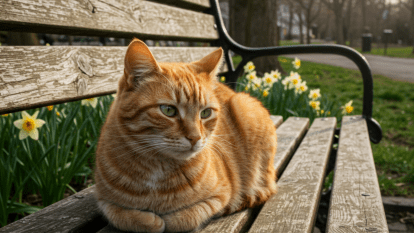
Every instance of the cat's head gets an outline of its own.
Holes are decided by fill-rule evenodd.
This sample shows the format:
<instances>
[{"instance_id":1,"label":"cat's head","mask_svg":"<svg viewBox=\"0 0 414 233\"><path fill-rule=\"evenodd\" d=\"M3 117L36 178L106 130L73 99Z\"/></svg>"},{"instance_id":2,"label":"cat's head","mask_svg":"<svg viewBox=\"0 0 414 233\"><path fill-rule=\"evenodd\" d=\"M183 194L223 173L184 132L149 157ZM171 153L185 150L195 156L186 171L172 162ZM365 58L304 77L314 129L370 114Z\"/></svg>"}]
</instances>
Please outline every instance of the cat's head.
<instances>
[{"instance_id":1,"label":"cat's head","mask_svg":"<svg viewBox=\"0 0 414 233\"><path fill-rule=\"evenodd\" d=\"M165 156L181 160L186 160L195 156L205 147L215 128L220 112L220 106L215 95L214 90L219 83L216 76L222 62L223 50L220 48L198 61L190 63L158 63L146 45L138 39L134 39L130 44L126 53L124 74L120 81L115 105L119 122L128 136L127 143L136 146L135 151L139 154L147 156Z\"/></svg>"}]
</instances>

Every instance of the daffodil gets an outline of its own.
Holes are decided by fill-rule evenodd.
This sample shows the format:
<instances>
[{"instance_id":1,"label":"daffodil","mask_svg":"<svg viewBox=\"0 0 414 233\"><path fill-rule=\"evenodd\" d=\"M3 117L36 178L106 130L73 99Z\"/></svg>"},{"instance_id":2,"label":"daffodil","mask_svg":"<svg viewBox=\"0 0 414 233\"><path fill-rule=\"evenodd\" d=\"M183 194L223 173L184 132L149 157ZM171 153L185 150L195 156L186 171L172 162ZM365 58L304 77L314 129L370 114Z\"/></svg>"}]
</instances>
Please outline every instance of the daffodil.
<instances>
[{"instance_id":1,"label":"daffodil","mask_svg":"<svg viewBox=\"0 0 414 233\"><path fill-rule=\"evenodd\" d=\"M298 82L300 83L296 84L295 89L295 93L300 94L301 94L307 90L308 88L306 84L306 81L300 81Z\"/></svg>"},{"instance_id":2,"label":"daffodil","mask_svg":"<svg viewBox=\"0 0 414 233\"><path fill-rule=\"evenodd\" d=\"M266 90L263 91L263 96L266 97L269 95L269 92Z\"/></svg>"},{"instance_id":3,"label":"daffodil","mask_svg":"<svg viewBox=\"0 0 414 233\"><path fill-rule=\"evenodd\" d=\"M2 117L6 117L10 114L5 113L7 114L2 114Z\"/></svg>"},{"instance_id":4,"label":"daffodil","mask_svg":"<svg viewBox=\"0 0 414 233\"><path fill-rule=\"evenodd\" d=\"M250 81L254 81L253 80L257 79L256 72L257 71L254 71L250 73L245 77Z\"/></svg>"},{"instance_id":5,"label":"daffodil","mask_svg":"<svg viewBox=\"0 0 414 233\"><path fill-rule=\"evenodd\" d=\"M225 76L222 76L220 79L221 82L225 82Z\"/></svg>"},{"instance_id":6,"label":"daffodil","mask_svg":"<svg viewBox=\"0 0 414 233\"><path fill-rule=\"evenodd\" d=\"M254 62L249 61L244 67L244 72L246 73L253 72L255 68L254 64L252 63Z\"/></svg>"},{"instance_id":7,"label":"daffodil","mask_svg":"<svg viewBox=\"0 0 414 233\"><path fill-rule=\"evenodd\" d=\"M292 63L295 69L299 69L301 65L301 61L297 58L295 56L295 59Z\"/></svg>"},{"instance_id":8,"label":"daffodil","mask_svg":"<svg viewBox=\"0 0 414 233\"><path fill-rule=\"evenodd\" d=\"M98 100L97 98L87 98L89 99L85 99L81 101L81 104L87 106L89 105L93 107L93 108L97 108L96 107Z\"/></svg>"},{"instance_id":9,"label":"daffodil","mask_svg":"<svg viewBox=\"0 0 414 233\"><path fill-rule=\"evenodd\" d=\"M275 80L276 79L273 79L272 75L268 73L265 73L265 76L263 78L264 85L269 86L267 87L271 87L274 84Z\"/></svg>"},{"instance_id":10,"label":"daffodil","mask_svg":"<svg viewBox=\"0 0 414 233\"><path fill-rule=\"evenodd\" d=\"M309 98L315 100L321 97L320 90L321 89L314 89L310 91Z\"/></svg>"},{"instance_id":11,"label":"daffodil","mask_svg":"<svg viewBox=\"0 0 414 233\"><path fill-rule=\"evenodd\" d=\"M47 106L47 109L50 111L52 111L54 107L53 105L49 105L51 106Z\"/></svg>"},{"instance_id":12,"label":"daffodil","mask_svg":"<svg viewBox=\"0 0 414 233\"><path fill-rule=\"evenodd\" d=\"M270 74L275 81L276 82L278 82L281 78L281 73L277 70L273 71L272 70Z\"/></svg>"},{"instance_id":13,"label":"daffodil","mask_svg":"<svg viewBox=\"0 0 414 233\"><path fill-rule=\"evenodd\" d=\"M22 140L28 137L29 135L33 140L38 140L39 134L37 128L40 128L46 122L40 119L36 119L39 112L39 111L35 112L31 117L27 112L23 111L22 114L22 119L14 121L14 125L19 129L20 129L19 135L19 139Z\"/></svg>"},{"instance_id":14,"label":"daffodil","mask_svg":"<svg viewBox=\"0 0 414 233\"><path fill-rule=\"evenodd\" d=\"M312 108L316 110L320 110L320 101L316 101L312 100L309 102L309 104Z\"/></svg>"},{"instance_id":15,"label":"daffodil","mask_svg":"<svg viewBox=\"0 0 414 233\"><path fill-rule=\"evenodd\" d=\"M291 76L291 80L290 80L293 85L295 86L300 83L301 79L301 77L297 74L293 76Z\"/></svg>"},{"instance_id":16,"label":"daffodil","mask_svg":"<svg viewBox=\"0 0 414 233\"><path fill-rule=\"evenodd\" d=\"M347 114L348 112L348 114L352 112L354 108L352 105L353 101L351 100L342 107L341 108L343 109L342 114Z\"/></svg>"}]
</instances>

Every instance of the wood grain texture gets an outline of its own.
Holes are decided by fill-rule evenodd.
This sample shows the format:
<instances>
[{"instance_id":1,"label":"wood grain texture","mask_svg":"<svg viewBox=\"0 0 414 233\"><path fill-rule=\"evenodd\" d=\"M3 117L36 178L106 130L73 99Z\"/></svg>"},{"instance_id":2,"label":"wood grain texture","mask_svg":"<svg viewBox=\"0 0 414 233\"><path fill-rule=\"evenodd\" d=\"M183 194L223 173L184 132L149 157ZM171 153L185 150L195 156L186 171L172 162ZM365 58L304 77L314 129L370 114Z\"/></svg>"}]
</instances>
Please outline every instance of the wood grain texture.
<instances>
[{"instance_id":1,"label":"wood grain texture","mask_svg":"<svg viewBox=\"0 0 414 233\"><path fill-rule=\"evenodd\" d=\"M327 226L327 231L332 233L339 232L374 232L378 233L383 232L389 232L385 215L371 148L369 138L366 121L360 116L347 116L342 118L342 125L340 133L338 150L335 169L333 186Z\"/></svg>"},{"instance_id":2,"label":"wood grain texture","mask_svg":"<svg viewBox=\"0 0 414 233\"><path fill-rule=\"evenodd\" d=\"M116 92L118 80L123 74L126 47L110 47L102 46L98 47L50 46L0 46L0 114L44 106L114 93ZM150 49L159 62L190 62L200 59L218 48L208 47L151 47ZM228 67L224 65L222 71L226 71Z\"/></svg>"},{"instance_id":3,"label":"wood grain texture","mask_svg":"<svg viewBox=\"0 0 414 233\"><path fill-rule=\"evenodd\" d=\"M302 140L309 126L309 119L307 118L293 117L289 117L277 130L277 152L275 157L274 164L276 171L277 177L280 177L290 159Z\"/></svg>"},{"instance_id":4,"label":"wood grain texture","mask_svg":"<svg viewBox=\"0 0 414 233\"><path fill-rule=\"evenodd\" d=\"M174 6L179 7L186 9L198 11L204 11L210 8L210 1L208 0L148 0L150 1L162 3Z\"/></svg>"},{"instance_id":5,"label":"wood grain texture","mask_svg":"<svg viewBox=\"0 0 414 233\"><path fill-rule=\"evenodd\" d=\"M279 127L283 122L283 117L281 116L271 115L270 117L274 124L276 128L280 128Z\"/></svg>"},{"instance_id":6,"label":"wood grain texture","mask_svg":"<svg viewBox=\"0 0 414 233\"><path fill-rule=\"evenodd\" d=\"M217 31L214 27L215 21L212 15L197 12L148 1L140 0L24 0L2 0L0 3L0 29L8 31L40 32L47 33L97 36L116 37L148 39L188 40L197 41L209 41L218 39L218 35ZM195 0L189 2L199 2Z\"/></svg>"},{"instance_id":7,"label":"wood grain texture","mask_svg":"<svg viewBox=\"0 0 414 233\"><path fill-rule=\"evenodd\" d=\"M336 118L316 118L312 125L278 182L279 188L278 193L274 195L266 202L255 221L249 232L261 232L265 233L272 232L278 232L282 233L289 232L295 232L299 233L312 232L315 220L326 169L333 140L334 130L336 123Z\"/></svg>"},{"instance_id":8,"label":"wood grain texture","mask_svg":"<svg viewBox=\"0 0 414 233\"><path fill-rule=\"evenodd\" d=\"M64 199L41 210L22 219L0 228L0 233L22 233L45 232L95 232L104 226L105 226L106 222L102 220L101 214L99 212L94 196L94 187L90 187L76 194Z\"/></svg>"}]
</instances>

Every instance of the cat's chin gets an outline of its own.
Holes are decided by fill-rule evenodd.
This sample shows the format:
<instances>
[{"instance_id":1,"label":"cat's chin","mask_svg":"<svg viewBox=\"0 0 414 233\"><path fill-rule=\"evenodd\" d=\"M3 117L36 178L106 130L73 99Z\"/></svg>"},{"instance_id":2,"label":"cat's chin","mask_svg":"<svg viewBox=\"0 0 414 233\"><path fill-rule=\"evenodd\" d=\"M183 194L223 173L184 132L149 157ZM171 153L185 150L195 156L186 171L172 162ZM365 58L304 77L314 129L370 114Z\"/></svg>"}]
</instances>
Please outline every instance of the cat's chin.
<instances>
[{"instance_id":1,"label":"cat's chin","mask_svg":"<svg viewBox=\"0 0 414 233\"><path fill-rule=\"evenodd\" d=\"M189 160L193 158L199 154L201 150L193 151L195 150L190 150L186 151L177 151L171 152L167 155L170 157L178 160L182 160L184 161Z\"/></svg>"}]
</instances>

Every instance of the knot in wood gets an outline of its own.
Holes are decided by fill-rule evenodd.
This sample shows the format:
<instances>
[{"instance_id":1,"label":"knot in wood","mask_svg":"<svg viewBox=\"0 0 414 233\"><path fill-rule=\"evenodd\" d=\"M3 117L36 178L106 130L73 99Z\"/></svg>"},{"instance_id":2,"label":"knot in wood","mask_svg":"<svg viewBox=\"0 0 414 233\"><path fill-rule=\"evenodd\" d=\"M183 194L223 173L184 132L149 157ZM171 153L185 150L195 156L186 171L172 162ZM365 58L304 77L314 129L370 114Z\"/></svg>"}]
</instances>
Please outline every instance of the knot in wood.
<instances>
[{"instance_id":1,"label":"knot in wood","mask_svg":"<svg viewBox=\"0 0 414 233\"><path fill-rule=\"evenodd\" d=\"M78 75L76 84L77 92L78 95L82 95L87 93L88 85L88 76L82 73Z\"/></svg>"},{"instance_id":2,"label":"knot in wood","mask_svg":"<svg viewBox=\"0 0 414 233\"><path fill-rule=\"evenodd\" d=\"M79 69L85 74L92 78L93 75L93 70L91 65L90 64L90 59L87 55L80 53L80 55L79 53L75 59Z\"/></svg>"}]
</instances>

